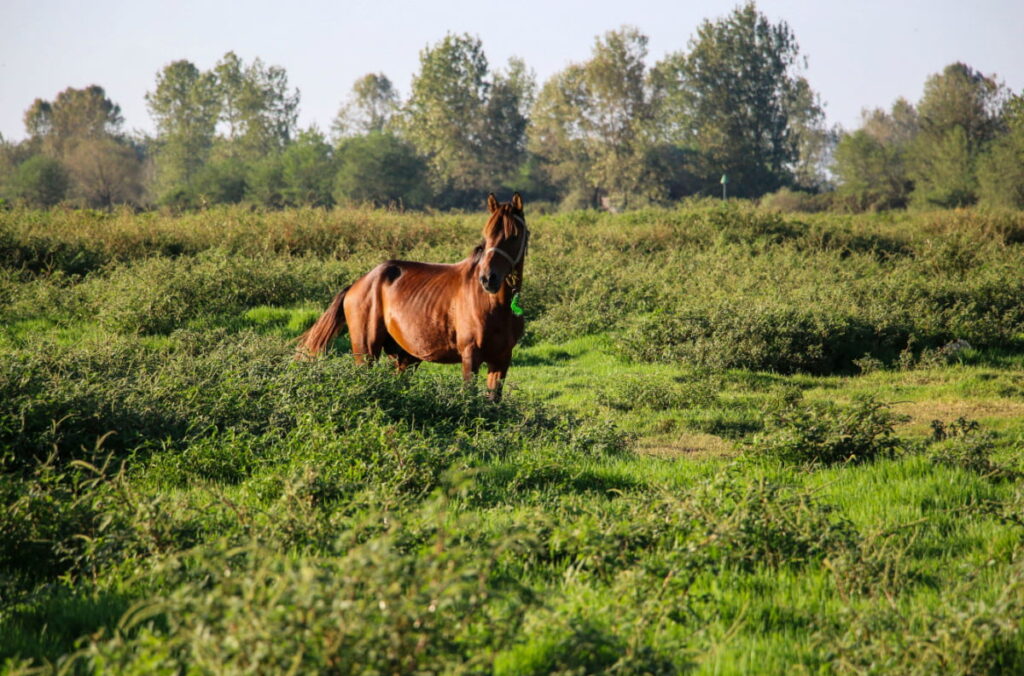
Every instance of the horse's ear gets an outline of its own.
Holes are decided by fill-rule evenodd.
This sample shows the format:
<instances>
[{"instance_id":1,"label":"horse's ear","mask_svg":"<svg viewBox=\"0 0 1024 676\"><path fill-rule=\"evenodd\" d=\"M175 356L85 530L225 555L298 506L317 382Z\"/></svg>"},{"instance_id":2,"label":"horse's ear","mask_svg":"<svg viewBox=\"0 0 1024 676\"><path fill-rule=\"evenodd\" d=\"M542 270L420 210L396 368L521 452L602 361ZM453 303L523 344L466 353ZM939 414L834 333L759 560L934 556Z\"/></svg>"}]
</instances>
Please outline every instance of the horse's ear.
<instances>
[{"instance_id":1,"label":"horse's ear","mask_svg":"<svg viewBox=\"0 0 1024 676\"><path fill-rule=\"evenodd\" d=\"M488 207L491 213L493 213L499 208L499 204L493 192L488 195Z\"/></svg>"},{"instance_id":2,"label":"horse's ear","mask_svg":"<svg viewBox=\"0 0 1024 676\"><path fill-rule=\"evenodd\" d=\"M522 198L519 192L515 192L512 197L511 202L512 208L518 211L523 211L523 203Z\"/></svg>"}]
</instances>

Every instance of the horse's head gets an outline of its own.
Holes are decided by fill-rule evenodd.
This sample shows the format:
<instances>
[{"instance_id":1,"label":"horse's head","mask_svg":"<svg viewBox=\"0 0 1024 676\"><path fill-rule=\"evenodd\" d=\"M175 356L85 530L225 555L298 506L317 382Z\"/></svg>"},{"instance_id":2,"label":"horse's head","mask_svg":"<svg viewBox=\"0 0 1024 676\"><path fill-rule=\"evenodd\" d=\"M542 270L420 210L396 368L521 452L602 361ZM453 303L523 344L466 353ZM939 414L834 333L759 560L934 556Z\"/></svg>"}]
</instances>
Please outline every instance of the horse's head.
<instances>
[{"instance_id":1,"label":"horse's head","mask_svg":"<svg viewBox=\"0 0 1024 676\"><path fill-rule=\"evenodd\" d=\"M509 203L499 203L492 192L488 197L488 206L490 210L490 217L483 231L484 240L482 253L477 266L477 270L482 287L487 293L494 294L498 292L507 278L522 262L525 255L529 235L526 225L523 210L523 203L520 194L516 192Z\"/></svg>"}]
</instances>

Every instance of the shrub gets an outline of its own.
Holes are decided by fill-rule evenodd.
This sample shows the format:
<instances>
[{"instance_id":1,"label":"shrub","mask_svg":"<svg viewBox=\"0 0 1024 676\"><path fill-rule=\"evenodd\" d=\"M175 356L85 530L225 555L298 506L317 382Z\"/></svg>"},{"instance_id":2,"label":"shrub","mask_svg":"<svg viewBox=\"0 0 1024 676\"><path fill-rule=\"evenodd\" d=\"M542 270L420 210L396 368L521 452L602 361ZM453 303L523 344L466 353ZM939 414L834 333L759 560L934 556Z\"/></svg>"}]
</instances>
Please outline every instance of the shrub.
<instances>
[{"instance_id":1,"label":"shrub","mask_svg":"<svg viewBox=\"0 0 1024 676\"><path fill-rule=\"evenodd\" d=\"M618 345L621 354L633 360L663 362L684 361L695 366L719 370L736 368L790 373L794 372L827 373L850 370L867 349L884 349L885 339L879 340L863 322L850 316L759 303L745 307L732 304L705 306L678 314L659 313L637 317L627 326Z\"/></svg>"},{"instance_id":2,"label":"shrub","mask_svg":"<svg viewBox=\"0 0 1024 676\"><path fill-rule=\"evenodd\" d=\"M304 300L329 296L334 285L323 279L320 265L310 260L279 258L249 258L227 255L222 252L209 252L192 259L157 258L113 269L108 275L92 278L82 285L81 292L102 326L118 332L143 334L166 333L186 326L191 320L237 315L245 308L257 305L288 305Z\"/></svg>"},{"instance_id":3,"label":"shrub","mask_svg":"<svg viewBox=\"0 0 1024 676\"><path fill-rule=\"evenodd\" d=\"M711 405L717 398L714 385L707 381L694 381L683 383L670 383L653 376L638 375L620 379L613 385L597 393L597 402L611 408L621 410L634 410L639 409L662 410L681 409Z\"/></svg>"},{"instance_id":4,"label":"shrub","mask_svg":"<svg viewBox=\"0 0 1024 676\"><path fill-rule=\"evenodd\" d=\"M901 447L901 440L895 436L894 425L907 418L892 413L886 404L877 401L870 397L863 397L844 407L828 403L784 403L766 416L765 431L754 436L748 445L747 452L754 457L774 459L789 463L813 464L858 463L891 456Z\"/></svg>"},{"instance_id":5,"label":"shrub","mask_svg":"<svg viewBox=\"0 0 1024 676\"><path fill-rule=\"evenodd\" d=\"M929 458L933 464L960 469L979 474L994 480L1014 479L1019 477L1019 473L992 460L991 455L995 448L995 437L991 432L982 432L978 423L962 417L948 424L938 420L932 420L933 442L929 450Z\"/></svg>"},{"instance_id":6,"label":"shrub","mask_svg":"<svg viewBox=\"0 0 1024 676\"><path fill-rule=\"evenodd\" d=\"M208 545L190 556L175 557L162 567L174 590L131 609L111 639L93 639L79 658L93 670L130 674L186 670L283 672L288 671L343 673L440 673L454 669L485 668L490 649L516 630L523 606L513 589L492 583L493 558L483 549L471 551L457 545L407 551L398 531L373 539L334 559L277 553L255 544L240 550ZM162 622L150 620L158 612ZM503 550L496 542L493 551Z\"/></svg>"}]
</instances>

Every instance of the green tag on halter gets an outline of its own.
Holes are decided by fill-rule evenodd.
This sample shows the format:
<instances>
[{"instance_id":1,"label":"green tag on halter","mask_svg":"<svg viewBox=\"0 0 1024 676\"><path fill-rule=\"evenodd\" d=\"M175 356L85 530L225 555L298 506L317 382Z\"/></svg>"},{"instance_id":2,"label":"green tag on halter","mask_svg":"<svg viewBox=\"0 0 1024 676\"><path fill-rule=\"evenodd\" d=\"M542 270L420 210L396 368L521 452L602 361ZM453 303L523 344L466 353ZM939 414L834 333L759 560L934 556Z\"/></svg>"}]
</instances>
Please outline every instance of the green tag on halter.
<instances>
[{"instance_id":1,"label":"green tag on halter","mask_svg":"<svg viewBox=\"0 0 1024 676\"><path fill-rule=\"evenodd\" d=\"M514 315L519 316L523 315L523 310L519 304L519 299L520 295L517 291L513 296L510 304L510 308Z\"/></svg>"}]
</instances>

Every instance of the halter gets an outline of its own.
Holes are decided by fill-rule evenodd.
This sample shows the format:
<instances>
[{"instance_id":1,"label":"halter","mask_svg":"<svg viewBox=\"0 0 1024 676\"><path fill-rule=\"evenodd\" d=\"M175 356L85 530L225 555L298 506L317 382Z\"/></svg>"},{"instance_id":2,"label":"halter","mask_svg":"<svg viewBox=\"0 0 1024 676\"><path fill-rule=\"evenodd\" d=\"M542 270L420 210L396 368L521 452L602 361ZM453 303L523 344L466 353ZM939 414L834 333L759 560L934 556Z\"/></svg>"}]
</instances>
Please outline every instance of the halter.
<instances>
[{"instance_id":1,"label":"halter","mask_svg":"<svg viewBox=\"0 0 1024 676\"><path fill-rule=\"evenodd\" d=\"M485 250L484 255L493 251L503 256L512 264L513 268L522 260L529 235L529 232L524 219L514 215L508 214L513 218L523 227L523 235L519 251L514 260L507 252L495 246Z\"/></svg>"}]
</instances>

